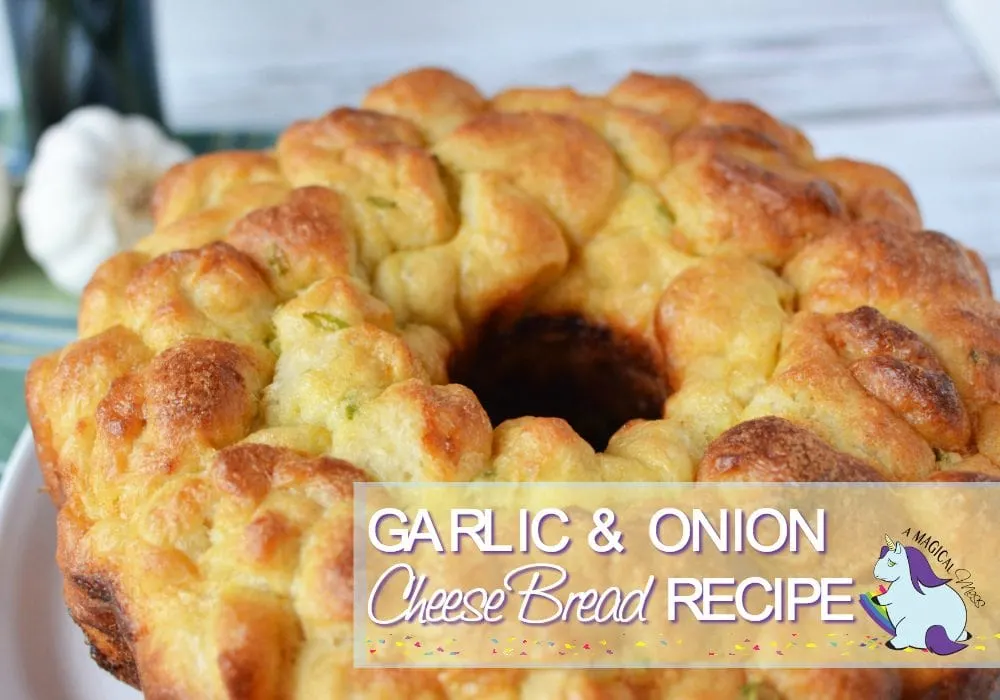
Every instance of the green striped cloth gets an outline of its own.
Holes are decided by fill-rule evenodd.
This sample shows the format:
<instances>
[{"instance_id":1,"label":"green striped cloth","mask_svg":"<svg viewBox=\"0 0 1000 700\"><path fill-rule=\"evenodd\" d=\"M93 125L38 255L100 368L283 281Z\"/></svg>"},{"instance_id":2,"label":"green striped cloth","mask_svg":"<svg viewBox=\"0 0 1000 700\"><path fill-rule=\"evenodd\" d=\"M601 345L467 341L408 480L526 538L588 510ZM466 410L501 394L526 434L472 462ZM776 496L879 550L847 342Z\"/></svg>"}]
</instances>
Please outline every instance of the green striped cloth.
<instances>
[{"instance_id":1,"label":"green striped cloth","mask_svg":"<svg viewBox=\"0 0 1000 700\"><path fill-rule=\"evenodd\" d=\"M33 358L67 344L75 338L77 299L55 289L25 251L18 232L15 227L0 238L9 240L3 243L0 260L0 408L0 471L26 421L26 412L23 398L25 373ZM267 148L273 143L274 136L269 134L216 134L195 133L179 135L196 153L237 148ZM0 113L0 141L5 145L8 168L16 179L23 172L25 161L11 144L19 143L20 128L15 115Z\"/></svg>"},{"instance_id":2,"label":"green striped cloth","mask_svg":"<svg viewBox=\"0 0 1000 700\"><path fill-rule=\"evenodd\" d=\"M27 255L18 234L15 230L0 262L0 403L4 408L0 413L0 459L6 459L25 423L26 417L23 396L25 371L34 357L66 344L75 338L76 300L54 288Z\"/></svg>"}]
</instances>

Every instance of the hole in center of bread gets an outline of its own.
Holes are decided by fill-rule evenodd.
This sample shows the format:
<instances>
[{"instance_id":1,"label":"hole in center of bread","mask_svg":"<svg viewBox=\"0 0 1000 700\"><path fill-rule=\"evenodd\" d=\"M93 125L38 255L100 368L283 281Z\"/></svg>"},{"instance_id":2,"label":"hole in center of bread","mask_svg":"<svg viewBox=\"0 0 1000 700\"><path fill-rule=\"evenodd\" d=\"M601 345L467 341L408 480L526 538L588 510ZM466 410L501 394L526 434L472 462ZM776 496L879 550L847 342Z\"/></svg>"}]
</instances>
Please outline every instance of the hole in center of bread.
<instances>
[{"instance_id":1,"label":"hole in center of bread","mask_svg":"<svg viewBox=\"0 0 1000 700\"><path fill-rule=\"evenodd\" d=\"M449 367L450 380L466 385L475 392L495 426L505 420L525 416L562 418L597 450L603 450L614 433L630 419L656 419L662 417L663 404L668 392L649 350L642 343L619 337L608 328L591 324L578 316L535 316L523 318L511 324L489 323L482 327L477 344L453 357Z\"/></svg>"}]
</instances>

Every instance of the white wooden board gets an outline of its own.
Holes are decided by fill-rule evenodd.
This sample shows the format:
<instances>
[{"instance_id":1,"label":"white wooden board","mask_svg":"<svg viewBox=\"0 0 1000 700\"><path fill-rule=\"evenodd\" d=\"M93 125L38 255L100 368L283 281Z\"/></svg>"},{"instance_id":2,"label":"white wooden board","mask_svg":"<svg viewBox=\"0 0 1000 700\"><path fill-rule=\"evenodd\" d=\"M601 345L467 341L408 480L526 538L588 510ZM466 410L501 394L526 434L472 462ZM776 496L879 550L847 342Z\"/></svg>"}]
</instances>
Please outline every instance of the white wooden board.
<instances>
[{"instance_id":1,"label":"white wooden board","mask_svg":"<svg viewBox=\"0 0 1000 700\"><path fill-rule=\"evenodd\" d=\"M980 55L983 63L998 89L1000 89L1000 3L996 0L948 0L952 12L960 28L972 46Z\"/></svg>"},{"instance_id":2,"label":"white wooden board","mask_svg":"<svg viewBox=\"0 0 1000 700\"><path fill-rule=\"evenodd\" d=\"M603 90L632 68L690 75L720 97L747 97L790 119L832 119L918 112L957 111L997 106L997 98L982 70L948 19L940 0L682 0L556 1L509 0L505 3L391 0L363 4L305 0L289 3L237 0L159 0L155 3L159 60L168 118L175 126L273 128L342 103L355 103L369 86L413 65L433 64L456 68L489 92L516 83L571 84L585 91Z\"/></svg>"}]
</instances>

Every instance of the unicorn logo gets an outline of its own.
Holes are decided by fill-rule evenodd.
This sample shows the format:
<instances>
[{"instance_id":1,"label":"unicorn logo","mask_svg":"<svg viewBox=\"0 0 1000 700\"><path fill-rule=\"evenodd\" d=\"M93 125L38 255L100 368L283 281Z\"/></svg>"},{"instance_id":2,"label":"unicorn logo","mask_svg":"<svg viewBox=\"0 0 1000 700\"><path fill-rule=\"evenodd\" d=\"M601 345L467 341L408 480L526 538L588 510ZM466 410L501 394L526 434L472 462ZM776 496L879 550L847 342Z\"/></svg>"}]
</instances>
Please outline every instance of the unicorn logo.
<instances>
[{"instance_id":1,"label":"unicorn logo","mask_svg":"<svg viewBox=\"0 0 1000 700\"><path fill-rule=\"evenodd\" d=\"M949 580L940 578L935 574L923 553L917 547L905 546L887 536L874 567L874 577L888 585L879 587L882 592L874 596L865 593L861 598L862 606L873 620L893 637L885 643L890 649L901 650L909 647L926 650L941 655L953 654L965 648L971 634L966 630L967 610L961 596L947 584Z\"/></svg>"}]
</instances>

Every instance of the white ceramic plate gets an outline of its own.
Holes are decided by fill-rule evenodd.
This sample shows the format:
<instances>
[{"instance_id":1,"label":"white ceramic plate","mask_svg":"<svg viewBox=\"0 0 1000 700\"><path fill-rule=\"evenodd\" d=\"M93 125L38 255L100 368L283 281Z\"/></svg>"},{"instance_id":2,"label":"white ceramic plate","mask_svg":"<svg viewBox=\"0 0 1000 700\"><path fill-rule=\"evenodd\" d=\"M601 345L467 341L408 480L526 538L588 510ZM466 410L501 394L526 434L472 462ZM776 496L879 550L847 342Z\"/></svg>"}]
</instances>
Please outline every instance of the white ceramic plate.
<instances>
[{"instance_id":1,"label":"white ceramic plate","mask_svg":"<svg viewBox=\"0 0 1000 700\"><path fill-rule=\"evenodd\" d=\"M43 484L35 457L30 431L26 428L12 454L0 482L0 696L5 700L141 700L141 694L100 669L91 659L83 635L66 612L61 593L62 579L54 560L56 542L55 511L48 497L41 489Z\"/></svg>"}]
</instances>

